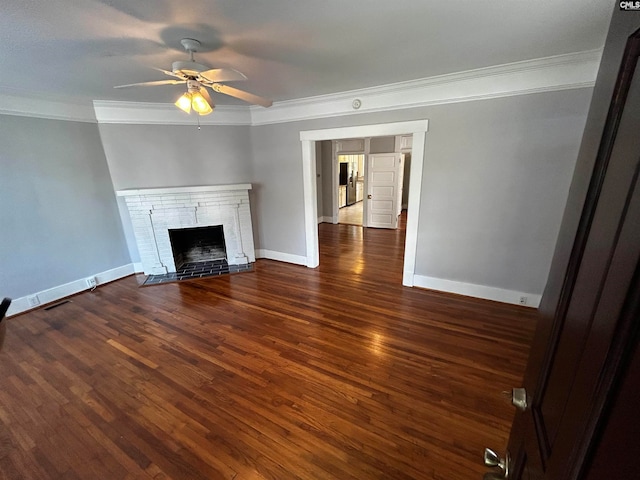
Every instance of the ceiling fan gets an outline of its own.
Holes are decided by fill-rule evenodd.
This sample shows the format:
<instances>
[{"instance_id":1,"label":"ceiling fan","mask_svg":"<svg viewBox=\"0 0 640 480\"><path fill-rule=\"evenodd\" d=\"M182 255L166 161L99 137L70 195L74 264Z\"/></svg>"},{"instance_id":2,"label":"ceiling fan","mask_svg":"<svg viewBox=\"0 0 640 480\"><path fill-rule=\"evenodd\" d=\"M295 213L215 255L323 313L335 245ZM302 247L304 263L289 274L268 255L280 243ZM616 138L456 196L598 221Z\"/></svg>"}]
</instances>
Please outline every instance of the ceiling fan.
<instances>
[{"instance_id":1,"label":"ceiling fan","mask_svg":"<svg viewBox=\"0 0 640 480\"><path fill-rule=\"evenodd\" d=\"M158 68L155 69L175 79L160 80L115 86L114 88L122 88L138 86L150 86L186 84L188 90L174 104L187 113L192 109L200 115L207 115L213 111L214 103L205 87L210 87L213 91L234 97L250 103L268 107L272 105L272 101L256 95L221 83L222 82L246 80L246 76L237 70L230 68L211 69L207 66L194 62L194 56L201 44L198 40L187 38L181 40L181 44L189 54L189 61L174 61L171 71Z\"/></svg>"}]
</instances>

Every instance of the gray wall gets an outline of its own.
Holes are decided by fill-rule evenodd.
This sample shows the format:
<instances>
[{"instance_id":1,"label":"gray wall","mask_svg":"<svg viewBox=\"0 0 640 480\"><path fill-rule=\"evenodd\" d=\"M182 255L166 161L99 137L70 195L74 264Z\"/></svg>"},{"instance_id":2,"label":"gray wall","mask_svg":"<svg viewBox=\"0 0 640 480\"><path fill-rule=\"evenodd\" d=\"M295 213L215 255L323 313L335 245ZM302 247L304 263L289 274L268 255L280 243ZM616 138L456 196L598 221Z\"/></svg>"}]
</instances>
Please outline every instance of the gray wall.
<instances>
[{"instance_id":1,"label":"gray wall","mask_svg":"<svg viewBox=\"0 0 640 480\"><path fill-rule=\"evenodd\" d=\"M411 156L411 153L406 153L405 156L403 183L402 202L402 207L405 208L408 206L409 189L410 181Z\"/></svg>"},{"instance_id":2,"label":"gray wall","mask_svg":"<svg viewBox=\"0 0 640 480\"><path fill-rule=\"evenodd\" d=\"M428 118L430 123L427 139L419 226L416 274L537 294L542 293L546 280L592 91L586 88L395 111L252 127L254 157L254 180L263 186L253 206L262 222L257 242L263 248L302 256L306 255L305 247L300 131Z\"/></svg>"},{"instance_id":3,"label":"gray wall","mask_svg":"<svg viewBox=\"0 0 640 480\"><path fill-rule=\"evenodd\" d=\"M247 183L252 182L252 155L249 126L221 126L203 125L199 131L196 126L154 125L100 124L99 128L115 191L123 189ZM118 197L118 205L130 255L133 262L139 262L140 258L127 209L123 199ZM259 220L252 211L254 230ZM254 185L255 190L259 189L261 185Z\"/></svg>"},{"instance_id":4,"label":"gray wall","mask_svg":"<svg viewBox=\"0 0 640 480\"><path fill-rule=\"evenodd\" d=\"M302 185L302 165L299 129L292 128L292 124L276 124L263 127L253 127L251 131L251 140L253 152L253 173L252 182L260 187L255 189L251 204L252 212L259 220L258 224L254 223L254 236L256 247L296 255L305 255L303 190Z\"/></svg>"},{"instance_id":5,"label":"gray wall","mask_svg":"<svg viewBox=\"0 0 640 480\"><path fill-rule=\"evenodd\" d=\"M6 116L0 116L1 167L0 186L0 221L4 229L0 241L0 294L19 297L139 260L126 209L122 208L123 226L120 221L113 189L252 182L254 189L251 194L256 247L305 257L304 220L300 131L428 118L431 123L427 138L418 238L416 274L540 294L546 280L592 91L581 89L455 104L253 127L241 126L204 126L199 132L195 126L106 125ZM324 142L321 149L323 173L330 166L331 142ZM590 128L597 130L607 109L604 101L594 107L598 118ZM591 155L594 139L585 137L583 150ZM323 211L328 216L330 196L322 195ZM586 161L575 174L584 177L590 166ZM607 74L610 88L614 66ZM128 237L131 260L123 237Z\"/></svg>"},{"instance_id":6,"label":"gray wall","mask_svg":"<svg viewBox=\"0 0 640 480\"><path fill-rule=\"evenodd\" d=\"M100 124L99 128L115 189L144 188L245 183L251 178L251 146L248 126L202 126L200 131L196 126Z\"/></svg>"},{"instance_id":7,"label":"gray wall","mask_svg":"<svg viewBox=\"0 0 640 480\"><path fill-rule=\"evenodd\" d=\"M433 277L541 295L545 286L586 116L591 90L584 89L513 97L469 103L448 105L433 109L427 137L427 157L423 181L416 273Z\"/></svg>"},{"instance_id":8,"label":"gray wall","mask_svg":"<svg viewBox=\"0 0 640 480\"><path fill-rule=\"evenodd\" d=\"M0 287L0 296L18 298L130 263L109 174L96 124L0 115Z\"/></svg>"}]
</instances>

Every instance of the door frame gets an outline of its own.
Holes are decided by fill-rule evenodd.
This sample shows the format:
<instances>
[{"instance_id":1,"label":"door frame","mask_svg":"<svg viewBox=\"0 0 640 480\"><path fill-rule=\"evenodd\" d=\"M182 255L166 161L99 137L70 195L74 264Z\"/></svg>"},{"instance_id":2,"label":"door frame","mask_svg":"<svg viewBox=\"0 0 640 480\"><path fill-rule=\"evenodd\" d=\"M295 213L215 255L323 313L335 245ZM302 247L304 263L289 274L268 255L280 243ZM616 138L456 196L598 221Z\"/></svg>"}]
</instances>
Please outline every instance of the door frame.
<instances>
[{"instance_id":1,"label":"door frame","mask_svg":"<svg viewBox=\"0 0 640 480\"><path fill-rule=\"evenodd\" d=\"M317 211L316 173L315 141L413 134L412 143L412 161L410 171L410 177L406 232L403 273L403 286L413 286L417 251L417 241L423 168L425 158L425 141L428 128L428 119L411 121L377 124L347 127L300 131L300 137L302 152L303 182L303 194L306 248L306 265L310 268L316 268L319 264L319 253Z\"/></svg>"}]
</instances>

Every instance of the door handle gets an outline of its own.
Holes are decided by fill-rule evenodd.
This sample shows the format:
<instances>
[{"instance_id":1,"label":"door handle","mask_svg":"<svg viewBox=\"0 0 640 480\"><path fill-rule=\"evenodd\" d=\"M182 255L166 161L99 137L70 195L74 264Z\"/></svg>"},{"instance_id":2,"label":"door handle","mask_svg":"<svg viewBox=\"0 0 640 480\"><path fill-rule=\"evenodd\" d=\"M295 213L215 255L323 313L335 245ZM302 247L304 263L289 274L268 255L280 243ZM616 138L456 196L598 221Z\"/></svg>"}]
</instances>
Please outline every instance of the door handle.
<instances>
[{"instance_id":1,"label":"door handle","mask_svg":"<svg viewBox=\"0 0 640 480\"><path fill-rule=\"evenodd\" d=\"M372 197L371 193L370 195L369 193L367 196L368 199L371 199Z\"/></svg>"},{"instance_id":2,"label":"door handle","mask_svg":"<svg viewBox=\"0 0 640 480\"><path fill-rule=\"evenodd\" d=\"M522 411L526 411L528 407L527 393L525 388L512 388L512 398L511 402L513 406Z\"/></svg>"},{"instance_id":3,"label":"door handle","mask_svg":"<svg viewBox=\"0 0 640 480\"><path fill-rule=\"evenodd\" d=\"M506 453L505 458L500 457L495 451L489 448L485 448L484 455L484 465L491 468L498 468L500 473L488 473L485 475L485 479L508 479L510 471L511 461L510 455L508 451Z\"/></svg>"}]
</instances>

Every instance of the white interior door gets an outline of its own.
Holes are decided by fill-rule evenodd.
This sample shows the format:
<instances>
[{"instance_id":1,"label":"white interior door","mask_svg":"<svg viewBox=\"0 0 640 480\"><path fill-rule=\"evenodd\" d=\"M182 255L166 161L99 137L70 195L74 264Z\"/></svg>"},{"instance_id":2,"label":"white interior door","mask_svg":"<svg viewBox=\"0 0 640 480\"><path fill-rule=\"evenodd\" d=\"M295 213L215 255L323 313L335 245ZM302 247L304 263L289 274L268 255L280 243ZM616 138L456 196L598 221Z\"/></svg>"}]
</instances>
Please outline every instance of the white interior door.
<instances>
[{"instance_id":1,"label":"white interior door","mask_svg":"<svg viewBox=\"0 0 640 480\"><path fill-rule=\"evenodd\" d=\"M377 228L389 228L393 229L397 228L398 218L397 212L398 170L400 162L400 153L388 153L384 154L371 154L368 158L369 163L367 188L368 192L367 201L368 207L367 226Z\"/></svg>"}]
</instances>

